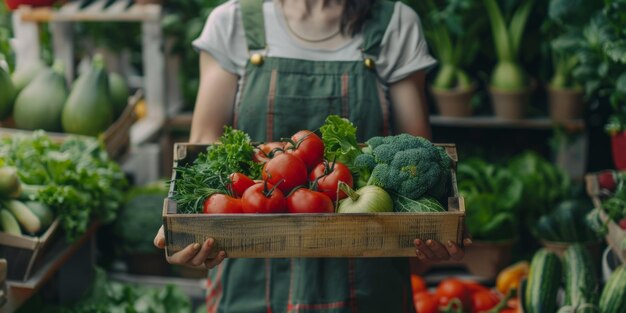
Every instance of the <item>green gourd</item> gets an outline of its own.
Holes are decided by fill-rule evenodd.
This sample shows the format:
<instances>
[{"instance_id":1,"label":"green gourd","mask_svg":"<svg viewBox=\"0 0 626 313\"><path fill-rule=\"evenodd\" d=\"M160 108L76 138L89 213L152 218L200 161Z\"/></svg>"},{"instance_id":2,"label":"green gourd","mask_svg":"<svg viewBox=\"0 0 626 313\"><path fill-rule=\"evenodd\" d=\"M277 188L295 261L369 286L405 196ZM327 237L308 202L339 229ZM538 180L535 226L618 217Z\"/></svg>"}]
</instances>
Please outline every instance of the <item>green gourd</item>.
<instances>
[{"instance_id":1,"label":"green gourd","mask_svg":"<svg viewBox=\"0 0 626 313\"><path fill-rule=\"evenodd\" d=\"M52 68L46 68L40 71L30 84L23 89L16 99L14 110L14 119L17 128L32 130L41 129L56 132L62 131L61 122L61 115L68 96L68 89L63 72L64 70L62 62L57 61Z\"/></svg>"},{"instance_id":2,"label":"green gourd","mask_svg":"<svg viewBox=\"0 0 626 313\"><path fill-rule=\"evenodd\" d=\"M46 67L43 63L38 61L38 62L29 63L24 65L20 65L16 68L11 77L15 88L16 95L20 95L18 94L35 78L39 71L45 69Z\"/></svg>"},{"instance_id":3,"label":"green gourd","mask_svg":"<svg viewBox=\"0 0 626 313\"><path fill-rule=\"evenodd\" d=\"M74 85L66 102L62 114L62 125L65 132L89 136L96 136L103 132L112 124L113 118L113 107L111 103L109 88L108 76L104 68L104 61L101 55L96 55L93 59L90 68L82 75Z\"/></svg>"},{"instance_id":4,"label":"green gourd","mask_svg":"<svg viewBox=\"0 0 626 313\"><path fill-rule=\"evenodd\" d=\"M109 73L109 81L110 93L113 106L114 110L114 117L120 116L126 107L128 102L129 93L129 89L123 77L116 73Z\"/></svg>"},{"instance_id":5,"label":"green gourd","mask_svg":"<svg viewBox=\"0 0 626 313\"><path fill-rule=\"evenodd\" d=\"M14 86L8 73L0 66L0 120L4 119L9 116L11 112L13 107L13 103L15 92Z\"/></svg>"}]
</instances>

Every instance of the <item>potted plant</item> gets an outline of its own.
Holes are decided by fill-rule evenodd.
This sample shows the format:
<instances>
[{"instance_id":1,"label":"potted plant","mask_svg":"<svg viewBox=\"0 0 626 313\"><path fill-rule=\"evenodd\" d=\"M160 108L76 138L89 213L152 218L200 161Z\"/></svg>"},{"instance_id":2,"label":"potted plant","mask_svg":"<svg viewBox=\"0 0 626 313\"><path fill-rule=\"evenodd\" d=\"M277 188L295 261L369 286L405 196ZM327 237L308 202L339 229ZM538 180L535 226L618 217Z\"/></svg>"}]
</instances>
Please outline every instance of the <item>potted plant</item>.
<instances>
[{"instance_id":1,"label":"potted plant","mask_svg":"<svg viewBox=\"0 0 626 313\"><path fill-rule=\"evenodd\" d=\"M519 53L522 39L527 20L535 0L524 0L512 14L507 26L503 13L495 0L483 0L490 21L494 44L498 60L491 77L489 91L491 95L496 117L507 119L522 119L525 115L532 91L532 86L528 75L519 62Z\"/></svg>"},{"instance_id":2,"label":"potted plant","mask_svg":"<svg viewBox=\"0 0 626 313\"><path fill-rule=\"evenodd\" d=\"M626 101L622 100L620 101L613 102L614 113L610 118L606 128L611 137L612 154L616 169L621 170L626 170Z\"/></svg>"},{"instance_id":3,"label":"potted plant","mask_svg":"<svg viewBox=\"0 0 626 313\"><path fill-rule=\"evenodd\" d=\"M424 15L425 35L432 50L439 62L439 67L432 82L430 89L441 116L460 117L472 116L471 100L476 88L476 84L465 71L466 67L472 63L478 50L479 42L475 39L481 24L475 17L477 6L474 2L462 1L448 1L444 4L440 1L427 0L416 2L418 11Z\"/></svg>"},{"instance_id":4,"label":"potted plant","mask_svg":"<svg viewBox=\"0 0 626 313\"><path fill-rule=\"evenodd\" d=\"M552 51L552 56L554 67L554 73L552 78L547 87L549 112L551 120L558 123L563 123L572 120L580 118L583 110L583 91L582 86L575 81L572 72L578 61L577 56L572 54L561 47L560 46L560 37L551 43Z\"/></svg>"},{"instance_id":5,"label":"potted plant","mask_svg":"<svg viewBox=\"0 0 626 313\"><path fill-rule=\"evenodd\" d=\"M575 78L584 83L586 97L607 99L612 107L613 112L606 125L606 129L612 140L613 159L617 169L626 169L626 52L624 48L626 44L626 0L606 2L603 8L594 12L593 16L583 29L582 36L577 52L580 61L574 72Z\"/></svg>"},{"instance_id":6,"label":"potted plant","mask_svg":"<svg viewBox=\"0 0 626 313\"><path fill-rule=\"evenodd\" d=\"M601 2L588 0L579 2L578 5L572 5L570 1L564 0L550 0L548 10L549 18L544 26L547 37L551 38L550 43L554 72L552 77L547 87L550 118L556 122L565 122L569 120L580 118L582 113L584 91L581 84L574 75L574 71L578 65L581 56L577 53L581 42L583 28L594 12L602 6Z\"/></svg>"}]
</instances>

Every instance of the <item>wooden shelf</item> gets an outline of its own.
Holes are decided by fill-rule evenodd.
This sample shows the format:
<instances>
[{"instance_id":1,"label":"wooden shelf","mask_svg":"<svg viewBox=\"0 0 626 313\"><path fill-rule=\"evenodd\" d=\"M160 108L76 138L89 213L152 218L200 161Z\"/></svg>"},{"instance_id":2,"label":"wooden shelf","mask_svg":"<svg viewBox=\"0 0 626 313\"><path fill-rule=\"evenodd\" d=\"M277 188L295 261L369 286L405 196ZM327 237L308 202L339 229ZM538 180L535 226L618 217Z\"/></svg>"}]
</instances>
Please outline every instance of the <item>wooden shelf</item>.
<instances>
[{"instance_id":1,"label":"wooden shelf","mask_svg":"<svg viewBox=\"0 0 626 313\"><path fill-rule=\"evenodd\" d=\"M71 258L87 241L93 237L100 224L95 221L88 229L77 241L70 245L63 240L56 243L51 249L44 261L45 264L27 281L7 281L8 296L7 297L8 301L4 306L0 307L0 313L15 311L46 284L64 264L68 262Z\"/></svg>"},{"instance_id":2,"label":"wooden shelf","mask_svg":"<svg viewBox=\"0 0 626 313\"><path fill-rule=\"evenodd\" d=\"M557 126L552 120L546 117L522 119L523 120L513 120L501 119L491 116L477 116L460 118L452 117L447 117L436 115L430 115L430 121L432 126L449 127L485 128L502 128L525 129L533 129L538 130L551 129ZM572 120L561 125L569 131L581 131L585 128L583 120Z\"/></svg>"},{"instance_id":3,"label":"wooden shelf","mask_svg":"<svg viewBox=\"0 0 626 313\"><path fill-rule=\"evenodd\" d=\"M118 22L159 21L161 14L161 6L152 4L146 5L132 4L129 0L121 1L115 1L97 0L90 4L83 7L82 1L75 1L69 2L58 9L47 7L36 8L24 7L19 8L22 12L22 20L28 22L76 22L80 21L97 22Z\"/></svg>"}]
</instances>

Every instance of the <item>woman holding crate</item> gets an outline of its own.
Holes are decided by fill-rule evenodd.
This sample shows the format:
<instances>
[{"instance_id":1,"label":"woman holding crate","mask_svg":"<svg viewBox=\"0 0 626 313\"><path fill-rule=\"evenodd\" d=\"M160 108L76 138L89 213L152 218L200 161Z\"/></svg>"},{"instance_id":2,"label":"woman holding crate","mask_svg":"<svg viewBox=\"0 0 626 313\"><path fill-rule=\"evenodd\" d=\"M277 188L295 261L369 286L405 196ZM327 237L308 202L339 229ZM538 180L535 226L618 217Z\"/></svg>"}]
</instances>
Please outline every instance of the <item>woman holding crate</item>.
<instances>
[{"instance_id":1,"label":"woman holding crate","mask_svg":"<svg viewBox=\"0 0 626 313\"><path fill-rule=\"evenodd\" d=\"M343 115L357 126L361 142L374 136L403 132L428 138L431 134L424 92L425 70L437 62L429 55L418 17L414 11L400 2L393 3L380 0L231 0L216 8L211 14L200 37L192 43L200 53L200 87L193 117L190 142L211 144L221 135L224 125L230 124L247 132L255 142L268 142L290 136L300 129L318 129L329 114ZM202 244L194 244L167 258L170 263L211 268L208 281L207 307L209 312L249 313L262 312L413 312L408 259L402 258L333 259L227 259L223 250L210 260L212 239ZM463 250L453 243L425 242L415 239L416 256L424 262L463 258ZM164 248L164 236L161 228L155 239L155 246Z\"/></svg>"}]
</instances>

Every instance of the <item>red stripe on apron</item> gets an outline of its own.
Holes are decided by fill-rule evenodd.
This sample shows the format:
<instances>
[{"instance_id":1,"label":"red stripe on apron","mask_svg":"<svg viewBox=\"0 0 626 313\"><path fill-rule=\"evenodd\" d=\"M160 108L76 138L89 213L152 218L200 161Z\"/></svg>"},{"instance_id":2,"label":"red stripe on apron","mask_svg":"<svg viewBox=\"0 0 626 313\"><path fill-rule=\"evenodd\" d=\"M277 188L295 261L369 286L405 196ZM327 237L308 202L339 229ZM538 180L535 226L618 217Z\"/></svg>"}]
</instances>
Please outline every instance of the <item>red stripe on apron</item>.
<instances>
[{"instance_id":1,"label":"red stripe on apron","mask_svg":"<svg viewBox=\"0 0 626 313\"><path fill-rule=\"evenodd\" d=\"M241 102L242 94L238 93L237 97L233 111L233 128L237 129L239 113ZM242 81L241 86L239 90L245 90L246 82L246 75L244 75L242 79Z\"/></svg>"},{"instance_id":2,"label":"red stripe on apron","mask_svg":"<svg viewBox=\"0 0 626 313\"><path fill-rule=\"evenodd\" d=\"M357 308L356 287L355 262L355 259L349 259L348 263L349 269L348 273L350 296L351 312L353 313L357 313Z\"/></svg>"},{"instance_id":3,"label":"red stripe on apron","mask_svg":"<svg viewBox=\"0 0 626 313\"><path fill-rule=\"evenodd\" d=\"M266 141L269 142L273 140L273 133L274 111L275 99L276 79L277 73L276 69L272 70L270 82L268 97L268 109L267 113L266 134Z\"/></svg>"},{"instance_id":4,"label":"red stripe on apron","mask_svg":"<svg viewBox=\"0 0 626 313\"><path fill-rule=\"evenodd\" d=\"M390 132L389 121L389 103L388 103L381 86L377 81L377 88L381 110L383 117L383 124L382 135L384 136L388 136Z\"/></svg>"},{"instance_id":5,"label":"red stripe on apron","mask_svg":"<svg viewBox=\"0 0 626 313\"><path fill-rule=\"evenodd\" d=\"M265 294L266 306L266 312L268 313L272 313L272 311L270 299L271 279L271 260L269 259L265 259L266 282L266 287L265 285L266 290Z\"/></svg>"},{"instance_id":6,"label":"red stripe on apron","mask_svg":"<svg viewBox=\"0 0 626 313\"><path fill-rule=\"evenodd\" d=\"M293 271L294 263L293 259L290 259L290 280L288 293L287 312L287 313L291 313L294 308L294 307L292 304L292 290L294 279Z\"/></svg>"},{"instance_id":7,"label":"red stripe on apron","mask_svg":"<svg viewBox=\"0 0 626 313\"><path fill-rule=\"evenodd\" d=\"M222 283L223 265L220 264L217 268L217 274L214 281L212 281L207 277L207 289L209 292L206 297L205 301L207 310L207 313L216 313L218 309L222 294L223 288ZM216 283L215 287L212 287L213 283Z\"/></svg>"},{"instance_id":8,"label":"red stripe on apron","mask_svg":"<svg viewBox=\"0 0 626 313\"><path fill-rule=\"evenodd\" d=\"M344 73L341 78L342 84L341 88L342 98L342 117L347 118L349 118L349 98L348 100L349 77L347 73Z\"/></svg>"}]
</instances>

